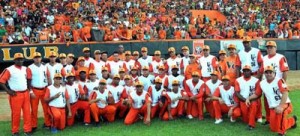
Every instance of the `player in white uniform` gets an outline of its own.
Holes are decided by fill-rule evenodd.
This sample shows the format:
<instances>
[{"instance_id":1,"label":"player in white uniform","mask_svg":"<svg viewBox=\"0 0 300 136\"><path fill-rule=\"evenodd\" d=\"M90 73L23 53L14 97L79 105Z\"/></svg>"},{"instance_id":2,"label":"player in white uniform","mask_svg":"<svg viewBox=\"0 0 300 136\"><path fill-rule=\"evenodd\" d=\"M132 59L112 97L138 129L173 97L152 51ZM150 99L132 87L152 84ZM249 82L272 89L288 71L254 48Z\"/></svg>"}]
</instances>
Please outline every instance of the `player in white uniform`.
<instances>
[{"instance_id":1,"label":"player in white uniform","mask_svg":"<svg viewBox=\"0 0 300 136\"><path fill-rule=\"evenodd\" d=\"M102 70L102 77L98 80L105 79L106 81L106 83L110 85L112 83L112 79L110 77L110 73L109 75L108 68L107 67L103 67Z\"/></svg>"},{"instance_id":2,"label":"player in white uniform","mask_svg":"<svg viewBox=\"0 0 300 136\"><path fill-rule=\"evenodd\" d=\"M101 80L97 79L96 72L97 71L92 70L90 71L89 72L89 80L86 81L84 88L86 94L84 94L88 97L90 97L90 96L92 93L94 89L95 88L99 85L99 81Z\"/></svg>"},{"instance_id":3,"label":"player in white uniform","mask_svg":"<svg viewBox=\"0 0 300 136\"><path fill-rule=\"evenodd\" d=\"M74 61L74 55L72 54L68 54L66 58L66 65L63 65L66 72L67 73L73 72L71 73L75 74L75 70L73 65L72 64Z\"/></svg>"},{"instance_id":4,"label":"player in white uniform","mask_svg":"<svg viewBox=\"0 0 300 136\"><path fill-rule=\"evenodd\" d=\"M180 70L182 75L184 75L185 70L186 72L186 68L190 63L190 59L189 54L190 56L189 49L187 46L183 46L181 49L183 55L182 60L180 64L180 69L182 70Z\"/></svg>"},{"instance_id":5,"label":"player in white uniform","mask_svg":"<svg viewBox=\"0 0 300 136\"><path fill-rule=\"evenodd\" d=\"M87 68L93 67L95 66L92 66L94 61L96 61L94 59L90 57L90 48L86 47L83 48L84 59L85 59L84 63L84 67L89 67Z\"/></svg>"},{"instance_id":6,"label":"player in white uniform","mask_svg":"<svg viewBox=\"0 0 300 136\"><path fill-rule=\"evenodd\" d=\"M102 75L102 68L106 66L105 62L101 60L101 54L100 50L96 50L94 51L95 61L92 62L94 66L94 70L95 70L97 78L100 79Z\"/></svg>"},{"instance_id":7,"label":"player in white uniform","mask_svg":"<svg viewBox=\"0 0 300 136\"><path fill-rule=\"evenodd\" d=\"M217 70L218 68L218 62L216 57L212 55L210 55L210 47L208 45L204 45L203 50L203 57L199 58L198 63L200 64L201 68L202 80L205 82L209 80L210 79L210 75L212 72Z\"/></svg>"},{"instance_id":8,"label":"player in white uniform","mask_svg":"<svg viewBox=\"0 0 300 136\"><path fill-rule=\"evenodd\" d=\"M260 84L260 89L246 100L246 103L249 107L251 101L260 97L263 91L267 100L269 106L270 120L270 127L273 132L276 132L281 136L285 135L287 130L291 128L296 128L297 126L297 118L295 115L292 117L288 117L289 114L292 113L292 104L288 94L289 91L286 84L284 80L275 76L275 70L272 66L268 66L264 68L264 72L266 79L261 81Z\"/></svg>"},{"instance_id":9,"label":"player in white uniform","mask_svg":"<svg viewBox=\"0 0 300 136\"><path fill-rule=\"evenodd\" d=\"M148 66L144 66L142 69L142 75L138 77L138 81L141 81L143 84L144 90L147 90L152 83L154 82L154 78L155 78L154 76L149 74L149 68Z\"/></svg>"},{"instance_id":10,"label":"player in white uniform","mask_svg":"<svg viewBox=\"0 0 300 136\"><path fill-rule=\"evenodd\" d=\"M158 71L159 70L157 75L153 75L156 77L160 77L158 78L162 79L163 84L168 77L168 74L167 76L166 71L164 65L159 65L158 67Z\"/></svg>"},{"instance_id":11,"label":"player in white uniform","mask_svg":"<svg viewBox=\"0 0 300 136\"><path fill-rule=\"evenodd\" d=\"M168 72L166 73L171 74L172 74L171 69L172 71L172 66L175 65L177 65L177 67L180 67L181 59L182 58L177 57L175 50L175 49L174 47L170 47L168 50L168 52L170 56L166 61L166 68ZM178 74L180 74L180 70L179 68Z\"/></svg>"},{"instance_id":12,"label":"player in white uniform","mask_svg":"<svg viewBox=\"0 0 300 136\"><path fill-rule=\"evenodd\" d=\"M161 52L158 50L154 52L154 55L152 63L151 62L153 69L153 74L156 75L159 73L158 67L162 65L164 65L164 63L162 59L161 58Z\"/></svg>"},{"instance_id":13,"label":"player in white uniform","mask_svg":"<svg viewBox=\"0 0 300 136\"><path fill-rule=\"evenodd\" d=\"M120 68L124 68L125 70L126 71L127 71L126 64L125 65L124 61L120 60L118 52L114 52L113 55L113 61L109 61L109 63L108 63L110 67L110 71L112 75L118 74Z\"/></svg>"},{"instance_id":14,"label":"player in white uniform","mask_svg":"<svg viewBox=\"0 0 300 136\"><path fill-rule=\"evenodd\" d=\"M130 75L125 75L124 80L125 84L124 87L126 91L127 95L129 95L133 90L134 92L135 88L133 85L134 84Z\"/></svg>"},{"instance_id":15,"label":"player in white uniform","mask_svg":"<svg viewBox=\"0 0 300 136\"><path fill-rule=\"evenodd\" d=\"M51 82L53 83L54 76L56 73L60 73L63 77L67 74L66 73L64 69L62 64L56 62L57 57L57 53L52 51L51 50L49 57L50 62L46 64L46 66L48 69L50 73L50 77L52 81Z\"/></svg>"},{"instance_id":16,"label":"player in white uniform","mask_svg":"<svg viewBox=\"0 0 300 136\"><path fill-rule=\"evenodd\" d=\"M163 91L165 91L163 87L162 86L162 79L158 77L156 77L155 80L155 84L150 86L148 89L148 92L152 100L151 107L151 118L154 118L159 112L160 113L160 107L161 109L163 105L160 100L161 99L161 95ZM159 115L159 117L162 117L162 113L160 114Z\"/></svg>"},{"instance_id":17,"label":"player in white uniform","mask_svg":"<svg viewBox=\"0 0 300 136\"><path fill-rule=\"evenodd\" d=\"M132 68L136 65L136 61L132 59L131 51L125 51L125 58L124 62L128 71L131 71L131 67Z\"/></svg>"},{"instance_id":18,"label":"player in white uniform","mask_svg":"<svg viewBox=\"0 0 300 136\"><path fill-rule=\"evenodd\" d=\"M141 67L148 66L149 67L153 67L151 66L150 66L153 60L153 57L148 55L148 49L146 47L142 47L141 49L142 55L143 56L139 58L138 61L140 63ZM150 72L152 72L151 70Z\"/></svg>"},{"instance_id":19,"label":"player in white uniform","mask_svg":"<svg viewBox=\"0 0 300 136\"><path fill-rule=\"evenodd\" d=\"M172 84L171 84L174 80L178 80L179 82L179 88L183 88L183 83L184 79L185 79L183 75L179 74L178 73L179 68L178 67L177 65L173 65L171 71L173 72L171 73L173 74L169 75L168 76L163 83L165 89L167 90L171 90L172 88Z\"/></svg>"}]
</instances>

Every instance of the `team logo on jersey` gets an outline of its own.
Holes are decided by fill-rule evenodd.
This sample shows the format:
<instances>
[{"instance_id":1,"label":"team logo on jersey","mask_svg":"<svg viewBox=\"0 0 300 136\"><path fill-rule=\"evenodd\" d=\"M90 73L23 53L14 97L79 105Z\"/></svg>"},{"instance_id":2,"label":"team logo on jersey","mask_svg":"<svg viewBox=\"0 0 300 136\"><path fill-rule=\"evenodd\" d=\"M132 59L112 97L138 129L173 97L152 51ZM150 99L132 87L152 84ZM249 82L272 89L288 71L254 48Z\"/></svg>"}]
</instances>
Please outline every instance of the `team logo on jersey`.
<instances>
[{"instance_id":1,"label":"team logo on jersey","mask_svg":"<svg viewBox=\"0 0 300 136\"><path fill-rule=\"evenodd\" d=\"M234 69L235 67L234 63L227 61L226 64L227 62L227 67L230 69Z\"/></svg>"},{"instance_id":2,"label":"team logo on jersey","mask_svg":"<svg viewBox=\"0 0 300 136\"><path fill-rule=\"evenodd\" d=\"M255 65L255 61L256 55L255 54L251 54L251 66L254 67Z\"/></svg>"},{"instance_id":3,"label":"team logo on jersey","mask_svg":"<svg viewBox=\"0 0 300 136\"><path fill-rule=\"evenodd\" d=\"M211 67L211 63L209 62L207 62L207 72L212 72Z\"/></svg>"},{"instance_id":4,"label":"team logo on jersey","mask_svg":"<svg viewBox=\"0 0 300 136\"><path fill-rule=\"evenodd\" d=\"M234 104L233 96L229 96L229 100L232 105Z\"/></svg>"},{"instance_id":5,"label":"team logo on jersey","mask_svg":"<svg viewBox=\"0 0 300 136\"><path fill-rule=\"evenodd\" d=\"M280 91L278 87L273 87L272 90L273 88L274 97L275 101L280 101L281 100Z\"/></svg>"},{"instance_id":6,"label":"team logo on jersey","mask_svg":"<svg viewBox=\"0 0 300 136\"><path fill-rule=\"evenodd\" d=\"M77 99L79 98L79 94L77 89L75 89L76 100Z\"/></svg>"},{"instance_id":7,"label":"team logo on jersey","mask_svg":"<svg viewBox=\"0 0 300 136\"><path fill-rule=\"evenodd\" d=\"M255 90L255 86L249 86L249 93L250 91L249 96L253 95L255 91L253 90Z\"/></svg>"}]
</instances>

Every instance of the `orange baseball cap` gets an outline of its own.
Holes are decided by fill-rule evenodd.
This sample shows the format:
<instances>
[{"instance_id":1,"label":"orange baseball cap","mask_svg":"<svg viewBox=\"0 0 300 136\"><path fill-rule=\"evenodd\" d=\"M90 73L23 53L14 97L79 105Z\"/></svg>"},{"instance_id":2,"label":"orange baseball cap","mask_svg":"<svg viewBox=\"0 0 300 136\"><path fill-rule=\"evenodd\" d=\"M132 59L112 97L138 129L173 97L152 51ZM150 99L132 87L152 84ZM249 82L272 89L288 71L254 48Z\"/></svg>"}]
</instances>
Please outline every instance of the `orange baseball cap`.
<instances>
[{"instance_id":1,"label":"orange baseball cap","mask_svg":"<svg viewBox=\"0 0 300 136\"><path fill-rule=\"evenodd\" d=\"M224 50L220 50L219 52L219 56L221 54L225 54L226 56L226 51Z\"/></svg>"},{"instance_id":2,"label":"orange baseball cap","mask_svg":"<svg viewBox=\"0 0 300 136\"><path fill-rule=\"evenodd\" d=\"M75 75L71 72L66 74L66 78L71 77L75 77Z\"/></svg>"},{"instance_id":3,"label":"orange baseball cap","mask_svg":"<svg viewBox=\"0 0 300 136\"><path fill-rule=\"evenodd\" d=\"M74 54L70 53L66 56L69 58L74 58L75 57Z\"/></svg>"},{"instance_id":4,"label":"orange baseball cap","mask_svg":"<svg viewBox=\"0 0 300 136\"><path fill-rule=\"evenodd\" d=\"M61 53L59 56L59 58L66 58L66 54L65 53Z\"/></svg>"},{"instance_id":5,"label":"orange baseball cap","mask_svg":"<svg viewBox=\"0 0 300 136\"><path fill-rule=\"evenodd\" d=\"M62 75L60 73L56 73L54 76L54 78L62 78Z\"/></svg>"},{"instance_id":6,"label":"orange baseball cap","mask_svg":"<svg viewBox=\"0 0 300 136\"><path fill-rule=\"evenodd\" d=\"M168 50L168 52L175 52L175 48L174 47L170 47Z\"/></svg>"},{"instance_id":7,"label":"orange baseball cap","mask_svg":"<svg viewBox=\"0 0 300 136\"><path fill-rule=\"evenodd\" d=\"M274 71L274 70L273 66L267 66L264 68L264 72L269 71L275 72Z\"/></svg>"},{"instance_id":8,"label":"orange baseball cap","mask_svg":"<svg viewBox=\"0 0 300 136\"><path fill-rule=\"evenodd\" d=\"M24 55L21 53L15 53L14 55L14 59L24 59Z\"/></svg>"},{"instance_id":9,"label":"orange baseball cap","mask_svg":"<svg viewBox=\"0 0 300 136\"><path fill-rule=\"evenodd\" d=\"M149 70L149 67L147 66L145 66L141 69L144 70Z\"/></svg>"},{"instance_id":10,"label":"orange baseball cap","mask_svg":"<svg viewBox=\"0 0 300 136\"><path fill-rule=\"evenodd\" d=\"M184 46L180 49L183 50L189 50L188 46Z\"/></svg>"},{"instance_id":11,"label":"orange baseball cap","mask_svg":"<svg viewBox=\"0 0 300 136\"><path fill-rule=\"evenodd\" d=\"M118 74L116 74L112 77L115 78L119 78L120 80L120 75Z\"/></svg>"},{"instance_id":12,"label":"orange baseball cap","mask_svg":"<svg viewBox=\"0 0 300 136\"><path fill-rule=\"evenodd\" d=\"M143 83L141 81L137 81L135 84L135 86L143 86Z\"/></svg>"},{"instance_id":13,"label":"orange baseball cap","mask_svg":"<svg viewBox=\"0 0 300 136\"><path fill-rule=\"evenodd\" d=\"M53 51L51 51L49 57L57 57L57 53Z\"/></svg>"},{"instance_id":14,"label":"orange baseball cap","mask_svg":"<svg viewBox=\"0 0 300 136\"><path fill-rule=\"evenodd\" d=\"M130 75L126 75L125 74L124 79L129 79L130 81L131 77Z\"/></svg>"},{"instance_id":15,"label":"orange baseball cap","mask_svg":"<svg viewBox=\"0 0 300 136\"><path fill-rule=\"evenodd\" d=\"M100 50L96 50L95 49L94 54L101 54L101 51Z\"/></svg>"},{"instance_id":16,"label":"orange baseball cap","mask_svg":"<svg viewBox=\"0 0 300 136\"><path fill-rule=\"evenodd\" d=\"M266 44L267 48L268 46L273 47L277 47L277 45L275 41L268 41Z\"/></svg>"},{"instance_id":17,"label":"orange baseball cap","mask_svg":"<svg viewBox=\"0 0 300 136\"><path fill-rule=\"evenodd\" d=\"M84 47L83 50L83 52L90 51L90 48L86 47Z\"/></svg>"},{"instance_id":18,"label":"orange baseball cap","mask_svg":"<svg viewBox=\"0 0 300 136\"><path fill-rule=\"evenodd\" d=\"M159 65L158 67L159 71L160 69L164 70L165 69L164 65Z\"/></svg>"},{"instance_id":19,"label":"orange baseball cap","mask_svg":"<svg viewBox=\"0 0 300 136\"><path fill-rule=\"evenodd\" d=\"M243 38L243 42L251 42L251 38L248 36L244 37Z\"/></svg>"},{"instance_id":20,"label":"orange baseball cap","mask_svg":"<svg viewBox=\"0 0 300 136\"><path fill-rule=\"evenodd\" d=\"M214 75L218 76L219 72L218 71L214 71L209 75Z\"/></svg>"},{"instance_id":21,"label":"orange baseball cap","mask_svg":"<svg viewBox=\"0 0 300 136\"><path fill-rule=\"evenodd\" d=\"M102 71L108 71L108 68L106 67L102 67Z\"/></svg>"},{"instance_id":22,"label":"orange baseball cap","mask_svg":"<svg viewBox=\"0 0 300 136\"><path fill-rule=\"evenodd\" d=\"M204 45L203 50L210 50L210 47L208 45Z\"/></svg>"},{"instance_id":23,"label":"orange baseball cap","mask_svg":"<svg viewBox=\"0 0 300 136\"><path fill-rule=\"evenodd\" d=\"M244 70L251 70L251 66L250 65L246 65L241 69Z\"/></svg>"},{"instance_id":24,"label":"orange baseball cap","mask_svg":"<svg viewBox=\"0 0 300 136\"><path fill-rule=\"evenodd\" d=\"M121 72L125 72L125 69L123 68L119 68L119 74Z\"/></svg>"},{"instance_id":25,"label":"orange baseball cap","mask_svg":"<svg viewBox=\"0 0 300 136\"><path fill-rule=\"evenodd\" d=\"M196 57L196 55L192 54L190 54L189 57L197 58Z\"/></svg>"},{"instance_id":26,"label":"orange baseball cap","mask_svg":"<svg viewBox=\"0 0 300 136\"><path fill-rule=\"evenodd\" d=\"M155 83L162 83L162 79L158 77L156 78L155 79Z\"/></svg>"},{"instance_id":27,"label":"orange baseball cap","mask_svg":"<svg viewBox=\"0 0 300 136\"><path fill-rule=\"evenodd\" d=\"M90 70L89 73L89 75L96 75L96 71L94 70Z\"/></svg>"},{"instance_id":28,"label":"orange baseball cap","mask_svg":"<svg viewBox=\"0 0 300 136\"><path fill-rule=\"evenodd\" d=\"M138 70L138 66L134 66L130 69L133 70Z\"/></svg>"},{"instance_id":29,"label":"orange baseball cap","mask_svg":"<svg viewBox=\"0 0 300 136\"><path fill-rule=\"evenodd\" d=\"M84 57L80 56L82 57L79 57L77 61L85 61Z\"/></svg>"},{"instance_id":30,"label":"orange baseball cap","mask_svg":"<svg viewBox=\"0 0 300 136\"><path fill-rule=\"evenodd\" d=\"M157 49L154 53L154 55L161 55L161 52L158 50Z\"/></svg>"},{"instance_id":31,"label":"orange baseball cap","mask_svg":"<svg viewBox=\"0 0 300 136\"><path fill-rule=\"evenodd\" d=\"M125 51L125 55L131 55L131 51Z\"/></svg>"},{"instance_id":32,"label":"orange baseball cap","mask_svg":"<svg viewBox=\"0 0 300 136\"><path fill-rule=\"evenodd\" d=\"M134 51L133 54L134 55L139 55L139 52L138 51Z\"/></svg>"},{"instance_id":33,"label":"orange baseball cap","mask_svg":"<svg viewBox=\"0 0 300 136\"><path fill-rule=\"evenodd\" d=\"M141 49L142 53L143 51L148 52L148 51L147 47L142 47Z\"/></svg>"},{"instance_id":34,"label":"orange baseball cap","mask_svg":"<svg viewBox=\"0 0 300 136\"><path fill-rule=\"evenodd\" d=\"M106 79L101 79L99 82L99 83L106 84Z\"/></svg>"},{"instance_id":35,"label":"orange baseball cap","mask_svg":"<svg viewBox=\"0 0 300 136\"><path fill-rule=\"evenodd\" d=\"M176 79L172 81L172 85L179 85L179 81Z\"/></svg>"},{"instance_id":36,"label":"orange baseball cap","mask_svg":"<svg viewBox=\"0 0 300 136\"><path fill-rule=\"evenodd\" d=\"M233 44L229 44L227 48L228 49L236 49L236 46Z\"/></svg>"},{"instance_id":37,"label":"orange baseball cap","mask_svg":"<svg viewBox=\"0 0 300 136\"><path fill-rule=\"evenodd\" d=\"M199 77L200 76L199 72L195 71L193 73L192 71L192 76L198 76Z\"/></svg>"},{"instance_id":38,"label":"orange baseball cap","mask_svg":"<svg viewBox=\"0 0 300 136\"><path fill-rule=\"evenodd\" d=\"M33 54L33 58L40 57L41 57L41 53L37 52L36 52L34 53Z\"/></svg>"},{"instance_id":39,"label":"orange baseball cap","mask_svg":"<svg viewBox=\"0 0 300 136\"><path fill-rule=\"evenodd\" d=\"M179 69L177 65L173 65L172 64L171 69Z\"/></svg>"},{"instance_id":40,"label":"orange baseball cap","mask_svg":"<svg viewBox=\"0 0 300 136\"><path fill-rule=\"evenodd\" d=\"M226 75L222 77L222 80L230 80L230 77L227 75Z\"/></svg>"}]
</instances>

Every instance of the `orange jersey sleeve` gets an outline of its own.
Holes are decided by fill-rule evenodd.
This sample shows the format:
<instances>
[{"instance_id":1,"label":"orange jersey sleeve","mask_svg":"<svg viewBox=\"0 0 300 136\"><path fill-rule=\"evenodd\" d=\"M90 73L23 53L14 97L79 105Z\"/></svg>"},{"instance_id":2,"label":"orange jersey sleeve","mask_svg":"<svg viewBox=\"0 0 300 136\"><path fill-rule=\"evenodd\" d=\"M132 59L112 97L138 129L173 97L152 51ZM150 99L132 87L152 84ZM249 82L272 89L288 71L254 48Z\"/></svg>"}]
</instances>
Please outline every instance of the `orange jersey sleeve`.
<instances>
[{"instance_id":1,"label":"orange jersey sleeve","mask_svg":"<svg viewBox=\"0 0 300 136\"><path fill-rule=\"evenodd\" d=\"M45 92L44 99L46 99L50 98L50 91L48 87L47 87Z\"/></svg>"},{"instance_id":2,"label":"orange jersey sleeve","mask_svg":"<svg viewBox=\"0 0 300 136\"><path fill-rule=\"evenodd\" d=\"M78 83L79 92L82 96L83 95L85 94L85 90L84 92L83 87L79 84Z\"/></svg>"},{"instance_id":3,"label":"orange jersey sleeve","mask_svg":"<svg viewBox=\"0 0 300 136\"><path fill-rule=\"evenodd\" d=\"M289 91L288 90L288 88L284 80L282 79L278 81L278 86L281 93Z\"/></svg>"},{"instance_id":4,"label":"orange jersey sleeve","mask_svg":"<svg viewBox=\"0 0 300 136\"><path fill-rule=\"evenodd\" d=\"M220 91L219 86L215 91L213 95L213 96L218 97L220 97Z\"/></svg>"},{"instance_id":5,"label":"orange jersey sleeve","mask_svg":"<svg viewBox=\"0 0 300 136\"><path fill-rule=\"evenodd\" d=\"M240 92L241 88L240 90L240 86L237 80L236 82L235 80L234 87L235 92Z\"/></svg>"},{"instance_id":6,"label":"orange jersey sleeve","mask_svg":"<svg viewBox=\"0 0 300 136\"><path fill-rule=\"evenodd\" d=\"M9 80L10 76L10 72L6 69L1 73L0 78L0 83L3 83L4 84Z\"/></svg>"},{"instance_id":7,"label":"orange jersey sleeve","mask_svg":"<svg viewBox=\"0 0 300 136\"><path fill-rule=\"evenodd\" d=\"M32 72L30 68L28 68L26 69L27 75L27 79L32 79Z\"/></svg>"},{"instance_id":8,"label":"orange jersey sleeve","mask_svg":"<svg viewBox=\"0 0 300 136\"><path fill-rule=\"evenodd\" d=\"M236 57L235 65L239 67L241 67L241 62L239 56Z\"/></svg>"},{"instance_id":9,"label":"orange jersey sleeve","mask_svg":"<svg viewBox=\"0 0 300 136\"><path fill-rule=\"evenodd\" d=\"M287 61L285 57L282 57L279 62L280 67L280 71L283 72L290 70L289 69Z\"/></svg>"}]
</instances>

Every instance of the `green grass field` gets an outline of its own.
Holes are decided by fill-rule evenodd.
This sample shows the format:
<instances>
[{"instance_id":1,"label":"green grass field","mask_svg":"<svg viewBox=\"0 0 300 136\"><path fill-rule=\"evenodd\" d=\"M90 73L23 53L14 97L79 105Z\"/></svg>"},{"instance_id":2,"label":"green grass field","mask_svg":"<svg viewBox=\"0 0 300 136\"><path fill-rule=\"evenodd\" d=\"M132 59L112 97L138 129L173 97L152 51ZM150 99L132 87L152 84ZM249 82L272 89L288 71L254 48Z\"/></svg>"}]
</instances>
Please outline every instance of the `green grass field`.
<instances>
[{"instance_id":1,"label":"green grass field","mask_svg":"<svg viewBox=\"0 0 300 136\"><path fill-rule=\"evenodd\" d=\"M153 136L197 136L201 135L220 136L241 136L239 135L248 136L262 136L277 135L269 130L269 126L263 126L258 123L254 130L250 131L246 130L247 125L239 120L234 123L230 123L228 118L223 117L224 122L218 125L214 125L214 119L208 117L203 121L199 121L196 119L191 120L185 119L179 119L172 121L165 122L158 119L153 119L151 126L145 126L142 121L138 122L133 125L129 126L124 125L122 120L118 120L113 123L107 124L102 124L102 128L97 128L92 125L88 126L84 126L79 123L71 127L68 127L64 130L59 132L54 135L61 136L80 136L84 135L89 136L99 135L104 136ZM292 113L300 117L300 90L296 91L292 91L289 95L292 101L294 109ZM10 127L11 123L8 121L0 121L0 136L6 136L11 135L10 131ZM39 129L34 134L34 136L38 136L53 135L49 130L42 129L43 119L39 119ZM300 136L300 127L288 131L287 136Z\"/></svg>"}]
</instances>

